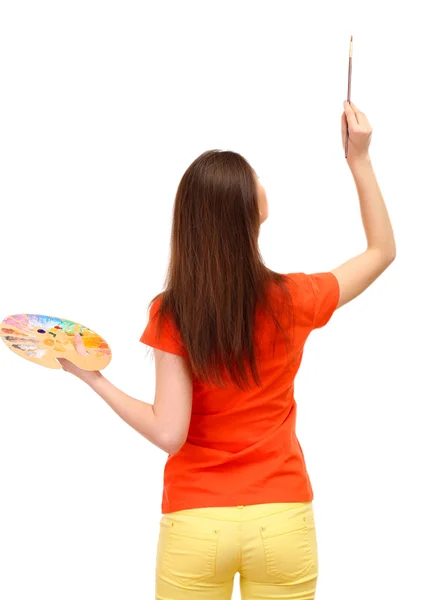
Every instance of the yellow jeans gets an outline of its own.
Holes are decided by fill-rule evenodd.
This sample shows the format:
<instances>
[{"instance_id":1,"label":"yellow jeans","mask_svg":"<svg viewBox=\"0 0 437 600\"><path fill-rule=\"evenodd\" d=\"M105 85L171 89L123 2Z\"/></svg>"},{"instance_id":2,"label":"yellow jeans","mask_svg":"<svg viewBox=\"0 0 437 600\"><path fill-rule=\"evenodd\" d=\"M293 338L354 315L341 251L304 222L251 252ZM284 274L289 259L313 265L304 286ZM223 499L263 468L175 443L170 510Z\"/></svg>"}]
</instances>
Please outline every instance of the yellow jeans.
<instances>
[{"instance_id":1,"label":"yellow jeans","mask_svg":"<svg viewBox=\"0 0 437 600\"><path fill-rule=\"evenodd\" d=\"M312 502L277 503L245 506L193 509L164 514L161 520L156 567L156 600L231 600L235 573L240 572L241 600L314 600L318 570L317 544Z\"/></svg>"}]
</instances>

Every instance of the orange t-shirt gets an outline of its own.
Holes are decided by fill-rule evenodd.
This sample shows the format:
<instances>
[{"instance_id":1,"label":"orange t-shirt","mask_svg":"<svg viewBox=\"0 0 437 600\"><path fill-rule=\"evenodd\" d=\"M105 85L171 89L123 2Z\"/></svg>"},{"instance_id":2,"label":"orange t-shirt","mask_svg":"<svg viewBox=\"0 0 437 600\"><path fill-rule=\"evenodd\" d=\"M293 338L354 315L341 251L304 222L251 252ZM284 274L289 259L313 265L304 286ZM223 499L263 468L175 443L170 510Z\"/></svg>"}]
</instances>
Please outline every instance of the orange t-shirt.
<instances>
[{"instance_id":1,"label":"orange t-shirt","mask_svg":"<svg viewBox=\"0 0 437 600\"><path fill-rule=\"evenodd\" d=\"M311 274L295 273L287 275L294 310L293 361L291 368L283 336L278 335L274 354L272 350L272 336L266 334L266 326L274 333L275 327L270 315L267 319L262 312L257 314L255 324L255 336L259 344L262 359L257 363L262 386L243 392L233 384L223 390L194 379L192 413L187 441L177 453L169 456L165 466L162 512L166 513L193 508L258 504L278 502L304 502L313 500L313 492L301 447L295 433L296 403L294 396L294 380L302 359L304 344L312 330L324 326L329 320L337 306L339 298L339 284L332 272ZM161 301L159 296L152 305L148 324L140 339L145 344L175 354L188 356L175 325L169 318L165 320L161 336L157 337L157 319L153 319Z\"/></svg>"}]
</instances>

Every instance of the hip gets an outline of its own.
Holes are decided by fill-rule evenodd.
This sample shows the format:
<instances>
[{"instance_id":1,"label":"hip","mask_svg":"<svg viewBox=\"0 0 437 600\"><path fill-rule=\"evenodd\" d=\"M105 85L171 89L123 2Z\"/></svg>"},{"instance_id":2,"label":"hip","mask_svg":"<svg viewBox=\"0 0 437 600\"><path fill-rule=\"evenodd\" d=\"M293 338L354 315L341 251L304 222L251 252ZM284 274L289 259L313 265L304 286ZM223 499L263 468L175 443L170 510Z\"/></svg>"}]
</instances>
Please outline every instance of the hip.
<instances>
[{"instance_id":1,"label":"hip","mask_svg":"<svg viewBox=\"0 0 437 600\"><path fill-rule=\"evenodd\" d=\"M299 589L308 591L314 590L318 574L318 556L313 507L311 502L292 502L189 509L164 514L161 519L157 561L157 587L162 593L157 597L174 597L175 590L180 589L191 592L191 598L197 590L213 589L231 581L238 571L247 589L252 589L254 597L285 598L289 596L275 596L276 585L284 593L294 594Z\"/></svg>"}]
</instances>

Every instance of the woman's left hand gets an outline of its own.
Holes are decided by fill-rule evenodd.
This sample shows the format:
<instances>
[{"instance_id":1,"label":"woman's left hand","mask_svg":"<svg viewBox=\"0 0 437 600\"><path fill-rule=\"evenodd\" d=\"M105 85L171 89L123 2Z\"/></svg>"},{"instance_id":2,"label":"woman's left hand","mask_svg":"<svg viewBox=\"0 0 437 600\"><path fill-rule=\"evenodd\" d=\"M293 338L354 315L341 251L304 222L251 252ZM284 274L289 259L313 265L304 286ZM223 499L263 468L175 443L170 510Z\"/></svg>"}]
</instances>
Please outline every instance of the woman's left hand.
<instances>
[{"instance_id":1,"label":"woman's left hand","mask_svg":"<svg viewBox=\"0 0 437 600\"><path fill-rule=\"evenodd\" d=\"M83 381L87 383L91 383L94 379L100 375L100 371L90 371L79 368L67 359L56 357L61 366L63 370L74 375ZM74 340L74 346L79 355L86 356L88 353L86 349L82 338L79 333L75 333Z\"/></svg>"}]
</instances>

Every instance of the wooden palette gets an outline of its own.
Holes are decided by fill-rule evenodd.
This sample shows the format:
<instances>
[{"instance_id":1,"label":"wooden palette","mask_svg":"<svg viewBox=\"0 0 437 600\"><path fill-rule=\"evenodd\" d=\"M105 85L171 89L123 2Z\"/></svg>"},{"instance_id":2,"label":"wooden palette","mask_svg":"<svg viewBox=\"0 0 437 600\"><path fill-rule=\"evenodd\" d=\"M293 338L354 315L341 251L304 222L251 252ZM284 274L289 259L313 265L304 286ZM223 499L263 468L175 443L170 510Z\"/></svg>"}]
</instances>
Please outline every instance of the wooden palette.
<instances>
[{"instance_id":1,"label":"wooden palette","mask_svg":"<svg viewBox=\"0 0 437 600\"><path fill-rule=\"evenodd\" d=\"M10 349L21 357L45 367L56 369L62 368L56 357L68 359L80 368L91 371L104 369L111 362L112 354L110 348L103 338L88 328L77 323L63 319L41 315L27 314L20 314L7 317L0 325L0 336ZM78 354L74 346L74 336L77 331L81 335L88 355L84 356Z\"/></svg>"}]
</instances>

